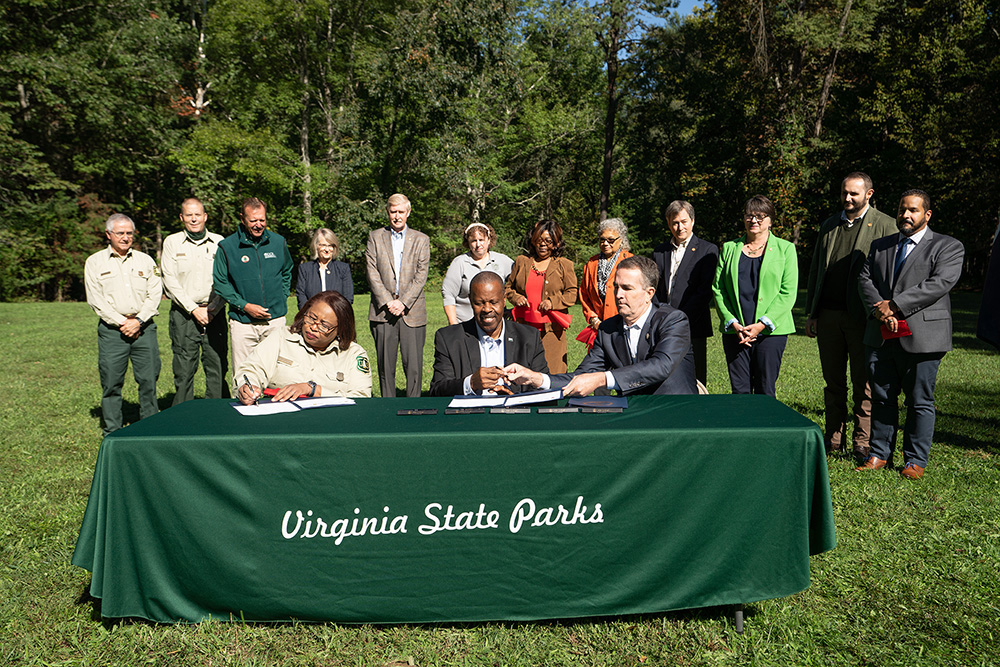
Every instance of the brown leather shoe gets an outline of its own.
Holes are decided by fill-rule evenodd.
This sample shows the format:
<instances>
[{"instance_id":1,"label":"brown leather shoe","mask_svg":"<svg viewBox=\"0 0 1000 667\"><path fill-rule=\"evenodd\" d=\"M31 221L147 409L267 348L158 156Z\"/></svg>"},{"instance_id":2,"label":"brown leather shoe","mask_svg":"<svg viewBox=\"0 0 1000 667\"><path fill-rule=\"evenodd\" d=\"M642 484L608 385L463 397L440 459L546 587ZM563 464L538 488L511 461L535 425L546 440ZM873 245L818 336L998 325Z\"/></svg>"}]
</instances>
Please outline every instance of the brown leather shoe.
<instances>
[{"instance_id":1,"label":"brown leather shoe","mask_svg":"<svg viewBox=\"0 0 1000 667\"><path fill-rule=\"evenodd\" d=\"M869 454L863 465L859 466L854 469L855 471L876 470L886 467L887 461Z\"/></svg>"},{"instance_id":2,"label":"brown leather shoe","mask_svg":"<svg viewBox=\"0 0 1000 667\"><path fill-rule=\"evenodd\" d=\"M854 457L859 465L861 465L866 461L870 454L870 446L855 446L853 450Z\"/></svg>"},{"instance_id":3,"label":"brown leather shoe","mask_svg":"<svg viewBox=\"0 0 1000 667\"><path fill-rule=\"evenodd\" d=\"M919 479L923 476L925 468L912 463L908 463L904 467L900 472L901 477L909 479Z\"/></svg>"}]
</instances>

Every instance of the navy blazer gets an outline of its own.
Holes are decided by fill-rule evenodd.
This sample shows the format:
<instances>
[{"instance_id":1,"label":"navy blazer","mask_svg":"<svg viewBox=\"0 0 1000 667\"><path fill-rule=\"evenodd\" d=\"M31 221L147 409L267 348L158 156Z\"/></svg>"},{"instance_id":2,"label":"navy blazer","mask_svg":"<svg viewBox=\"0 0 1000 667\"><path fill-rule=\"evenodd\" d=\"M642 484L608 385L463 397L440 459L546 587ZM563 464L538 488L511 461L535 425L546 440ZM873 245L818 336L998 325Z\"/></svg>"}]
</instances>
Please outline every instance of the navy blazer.
<instances>
[{"instance_id":1,"label":"navy blazer","mask_svg":"<svg viewBox=\"0 0 1000 667\"><path fill-rule=\"evenodd\" d=\"M632 364L624 331L624 320L620 314L601 322L593 347L578 368L571 374L552 375L552 388L562 388L574 376L581 373L612 371L621 394L698 394L688 318L683 312L668 305L661 305L651 313L641 333L637 348L636 362Z\"/></svg>"},{"instance_id":2,"label":"navy blazer","mask_svg":"<svg viewBox=\"0 0 1000 667\"><path fill-rule=\"evenodd\" d=\"M450 396L463 395L463 380L481 367L481 362L477 326L474 319L437 329L435 334L433 375L428 393L433 396ZM504 344L505 364L517 363L532 370L547 374L549 370L538 330L533 327L505 320ZM523 390L521 386L515 384L511 390L518 392Z\"/></svg>"},{"instance_id":3,"label":"navy blazer","mask_svg":"<svg viewBox=\"0 0 1000 667\"><path fill-rule=\"evenodd\" d=\"M688 317L692 338L706 338L713 335L713 330L710 311L713 296L712 289L718 258L719 250L717 246L692 235L674 281L674 289L668 300L669 272L674 246L670 240L657 246L653 253L653 258L659 268L660 278L655 295L654 305L667 304L684 312Z\"/></svg>"},{"instance_id":4,"label":"navy blazer","mask_svg":"<svg viewBox=\"0 0 1000 667\"><path fill-rule=\"evenodd\" d=\"M893 234L874 241L859 278L859 292L868 316L864 341L867 346L880 347L883 343L880 320L872 316L874 303L890 299L899 309L913 335L898 339L903 350L912 353L946 352L952 350L952 324L949 293L960 278L964 256L964 246L956 238L932 232L928 227L924 237L908 254L894 286L892 279L900 234Z\"/></svg>"},{"instance_id":5,"label":"navy blazer","mask_svg":"<svg viewBox=\"0 0 1000 667\"><path fill-rule=\"evenodd\" d=\"M319 264L317 260L310 260L299 264L297 273L296 295L299 309L310 298L321 291L322 286L319 273ZM346 263L336 260L331 260L326 266L326 289L338 292L352 304L354 297L353 282L350 269Z\"/></svg>"}]
</instances>

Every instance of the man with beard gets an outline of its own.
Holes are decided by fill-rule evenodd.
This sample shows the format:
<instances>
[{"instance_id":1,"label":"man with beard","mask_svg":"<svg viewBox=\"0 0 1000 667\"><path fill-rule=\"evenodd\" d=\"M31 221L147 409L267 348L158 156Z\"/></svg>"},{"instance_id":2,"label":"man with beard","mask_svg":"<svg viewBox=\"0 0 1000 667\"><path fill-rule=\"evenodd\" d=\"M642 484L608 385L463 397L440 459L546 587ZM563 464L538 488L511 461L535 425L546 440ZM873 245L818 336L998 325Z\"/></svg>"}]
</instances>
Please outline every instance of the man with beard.
<instances>
[{"instance_id":1,"label":"man with beard","mask_svg":"<svg viewBox=\"0 0 1000 667\"><path fill-rule=\"evenodd\" d=\"M806 335L816 338L824 381L825 441L828 452L844 449L848 417L846 376L849 368L853 402L853 445L855 456L861 461L868 456L871 418L871 396L867 378L864 335L867 316L857 289L858 277L873 241L896 232L895 220L875 209L870 201L874 192L871 178L863 172L852 172L843 179L841 189L842 210L822 223L814 251L807 286Z\"/></svg>"},{"instance_id":2,"label":"man with beard","mask_svg":"<svg viewBox=\"0 0 1000 667\"><path fill-rule=\"evenodd\" d=\"M872 426L869 455L858 471L877 470L886 466L894 451L898 427L898 397L901 391L906 394L906 418L903 441L904 466L900 473L903 478L920 479L926 468L935 425L934 392L938 367L946 352L952 349L952 324L949 293L960 278L965 249L959 240L931 230L928 226L932 214L929 195L921 189L903 192L897 215L898 233L875 241L860 274L859 291L869 315L864 340L868 354L868 370L872 393Z\"/></svg>"}]
</instances>

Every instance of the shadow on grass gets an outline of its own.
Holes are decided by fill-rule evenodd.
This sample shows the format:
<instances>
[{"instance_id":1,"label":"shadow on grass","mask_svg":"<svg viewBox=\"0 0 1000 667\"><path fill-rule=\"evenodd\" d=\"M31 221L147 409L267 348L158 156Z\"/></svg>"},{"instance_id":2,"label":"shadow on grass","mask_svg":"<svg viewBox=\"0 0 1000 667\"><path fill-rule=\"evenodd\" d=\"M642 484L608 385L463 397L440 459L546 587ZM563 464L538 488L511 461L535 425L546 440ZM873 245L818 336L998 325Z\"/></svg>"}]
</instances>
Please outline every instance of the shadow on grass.
<instances>
[{"instance_id":1,"label":"shadow on grass","mask_svg":"<svg viewBox=\"0 0 1000 667\"><path fill-rule=\"evenodd\" d=\"M288 627L305 624L318 625L331 624L349 627L365 625L375 628L410 627L430 630L435 629L469 629L499 625L511 628L535 626L572 628L577 626L615 622L636 623L659 619L676 622L715 620L727 620L735 628L735 604L669 611L656 613L585 617L570 619L551 619L532 621L511 621L503 620L472 622L410 623L365 623L349 624L332 621L245 621L231 617L229 622L262 627ZM102 617L102 601L90 594L90 581L83 588L76 601L77 605L91 605L91 621L99 622L109 631L119 626L142 625L153 627L169 626L173 624L155 622L138 617L114 618ZM756 609L751 603L743 607L744 619L749 621L757 614Z\"/></svg>"},{"instance_id":2,"label":"shadow on grass","mask_svg":"<svg viewBox=\"0 0 1000 667\"><path fill-rule=\"evenodd\" d=\"M980 351L993 354L997 353L996 348L978 339L976 335L982 292L953 292L951 296L952 302L953 336L953 345L956 349Z\"/></svg>"}]
</instances>

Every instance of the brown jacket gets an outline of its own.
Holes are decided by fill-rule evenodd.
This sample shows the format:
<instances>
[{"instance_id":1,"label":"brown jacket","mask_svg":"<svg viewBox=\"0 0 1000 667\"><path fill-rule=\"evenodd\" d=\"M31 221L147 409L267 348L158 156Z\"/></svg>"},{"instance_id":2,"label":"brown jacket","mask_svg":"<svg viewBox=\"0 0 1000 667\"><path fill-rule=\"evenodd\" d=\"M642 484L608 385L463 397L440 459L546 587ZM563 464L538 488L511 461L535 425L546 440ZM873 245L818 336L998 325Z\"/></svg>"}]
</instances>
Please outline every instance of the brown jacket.
<instances>
[{"instance_id":1,"label":"brown jacket","mask_svg":"<svg viewBox=\"0 0 1000 667\"><path fill-rule=\"evenodd\" d=\"M549 299L552 305L552 309L567 312L568 307L576 304L578 291L577 280L573 263L568 259L560 257L552 258L546 271L545 280L542 292L542 300ZM534 260L529 256L519 255L515 260L512 270L506 282L506 297L513 305L512 297L516 294L525 295L525 285ZM552 325L546 324L545 327L547 331Z\"/></svg>"},{"instance_id":2,"label":"brown jacket","mask_svg":"<svg viewBox=\"0 0 1000 667\"><path fill-rule=\"evenodd\" d=\"M386 307L389 302L398 297L406 307L402 320L409 327L425 326L427 321L424 288L428 276L429 258L429 240L428 236L408 226L406 230L399 277L395 276L391 238L388 226L371 231L368 238L366 253L367 276L371 292L369 320L373 322L387 322L394 319Z\"/></svg>"}]
</instances>

